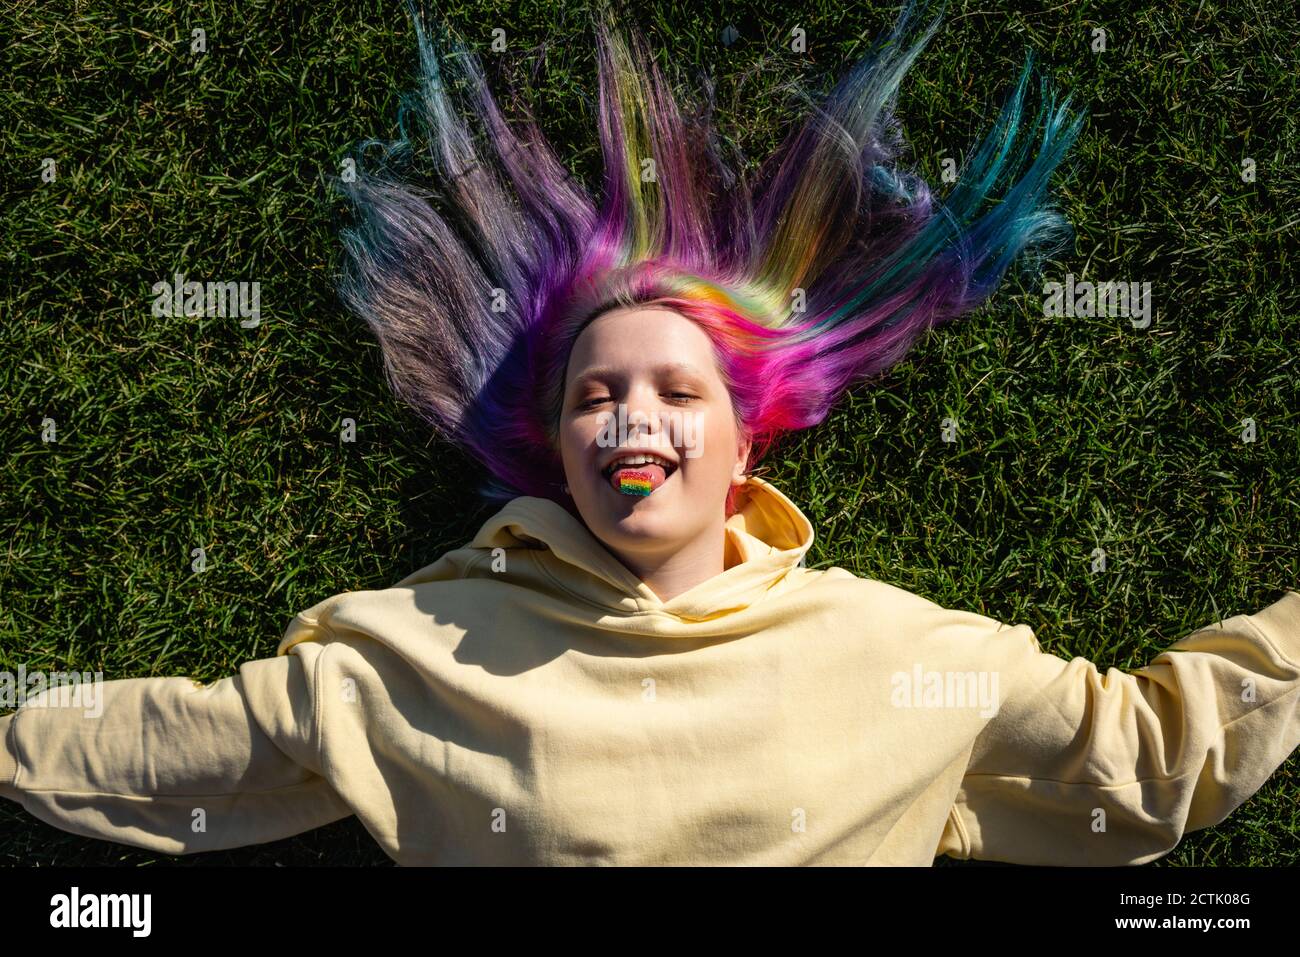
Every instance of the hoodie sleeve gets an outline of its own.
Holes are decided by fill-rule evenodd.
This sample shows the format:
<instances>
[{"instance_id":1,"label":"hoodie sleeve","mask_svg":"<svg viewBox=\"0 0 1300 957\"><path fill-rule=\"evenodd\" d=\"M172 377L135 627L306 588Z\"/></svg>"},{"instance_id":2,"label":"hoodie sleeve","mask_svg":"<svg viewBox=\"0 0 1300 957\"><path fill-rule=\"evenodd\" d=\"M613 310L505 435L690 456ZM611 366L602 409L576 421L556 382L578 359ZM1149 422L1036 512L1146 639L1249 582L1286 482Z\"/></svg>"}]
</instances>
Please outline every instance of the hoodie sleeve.
<instances>
[{"instance_id":1,"label":"hoodie sleeve","mask_svg":"<svg viewBox=\"0 0 1300 957\"><path fill-rule=\"evenodd\" d=\"M1000 632L999 641L1018 631L1028 639L1009 660L1001 708L978 736L937 854L1036 865L1119 865L1147 863L1171 851L1186 832L1218 824L1260 787L1300 744L1300 592L1292 590L1257 614L1228 617L1176 641L1147 665L1129 674L1111 667L1104 676L1085 658L1066 660L1040 651L1027 625Z\"/></svg>"},{"instance_id":2,"label":"hoodie sleeve","mask_svg":"<svg viewBox=\"0 0 1300 957\"><path fill-rule=\"evenodd\" d=\"M19 710L0 719L0 795L20 803L32 815L61 830L174 855L239 847L288 837L349 816L352 812L322 774L315 669L329 647L314 641L316 622L298 616L274 657L243 663L236 674L205 686L185 677L135 678L101 682L78 700L67 687L53 687L27 699Z\"/></svg>"}]
</instances>

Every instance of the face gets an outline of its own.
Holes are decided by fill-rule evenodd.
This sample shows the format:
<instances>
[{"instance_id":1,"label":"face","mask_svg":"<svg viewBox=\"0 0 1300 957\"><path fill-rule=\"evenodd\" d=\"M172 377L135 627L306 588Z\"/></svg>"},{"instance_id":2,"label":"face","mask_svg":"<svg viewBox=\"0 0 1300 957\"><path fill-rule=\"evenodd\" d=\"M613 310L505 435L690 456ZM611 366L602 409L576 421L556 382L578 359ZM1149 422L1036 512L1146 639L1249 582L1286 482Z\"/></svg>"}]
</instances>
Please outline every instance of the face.
<instances>
[{"instance_id":1,"label":"face","mask_svg":"<svg viewBox=\"0 0 1300 957\"><path fill-rule=\"evenodd\" d=\"M743 484L750 443L738 431L728 391L717 370L710 339L699 325L674 310L655 305L610 309L588 325L576 339L568 361L559 431L561 457L572 499L588 528L617 556L663 557L711 534L721 537L729 488ZM604 470L616 457L640 450L654 453L669 461L668 469L645 468L656 488L644 497L621 493Z\"/></svg>"}]
</instances>

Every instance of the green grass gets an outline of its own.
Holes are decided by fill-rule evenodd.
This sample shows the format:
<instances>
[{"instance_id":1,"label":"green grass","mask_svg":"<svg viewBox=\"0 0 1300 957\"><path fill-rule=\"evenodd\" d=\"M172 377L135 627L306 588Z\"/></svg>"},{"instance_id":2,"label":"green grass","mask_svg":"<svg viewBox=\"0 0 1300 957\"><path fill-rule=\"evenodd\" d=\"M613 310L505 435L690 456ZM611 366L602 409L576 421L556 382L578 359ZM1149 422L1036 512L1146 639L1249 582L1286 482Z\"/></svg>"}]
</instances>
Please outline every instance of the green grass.
<instances>
[{"instance_id":1,"label":"green grass","mask_svg":"<svg viewBox=\"0 0 1300 957\"><path fill-rule=\"evenodd\" d=\"M7 66L0 74L5 289L0 294L3 554L0 558L0 668L102 670L107 677L185 675L209 682L233 673L242 661L271 655L292 614L336 592L386 587L469 538L491 512L472 497L472 464L428 435L384 389L376 345L332 295L340 206L323 181L356 140L394 134L397 96L413 84L413 41L401 3L233 4L55 5L15 0L1 13ZM931 335L877 387L856 391L819 430L793 437L770 459L768 476L802 505L819 533L808 564L841 566L955 607L1033 626L1045 650L1131 670L1186 633L1229 614L1257 611L1300 583L1300 368L1296 368L1297 123L1296 27L1277 4L1158 4L951 3L944 27L909 74L898 104L916 165L936 182L940 152L961 158L1017 75L1026 46L1092 117L1056 188L1078 238L1074 252L1048 267L1050 276L1151 281L1156 319L1140 332L1122 318L1044 319L1038 283L1013 279L986 309ZM775 88L791 78L824 89L892 20L893 6L809 0L796 18L751 1L728 8L743 39L728 49L716 39L726 20L705 18L685 2L631 8L681 85L706 66L716 78L722 129L752 159L765 155L796 117L796 103ZM511 51L488 59L493 76L531 84L540 122L576 171L592 182L599 157L583 97L594 89L594 61L583 6L448 2L440 12L464 37L481 44L501 25ZM10 863L389 863L355 818L276 844L174 859L53 829L0 801L0 860ZM1158 865L1300 864L1300 755L1294 755L1223 825L1192 833ZM226 318L153 319L150 286L174 272L262 282L262 324L251 331ZM794 24L807 30L809 53L791 54L785 40ZM1088 555L1098 545L1108 552L1108 572L1091 576ZM943 416L960 420L958 443L938 440ZM1089 51L1090 27L1107 27L1109 51ZM207 54L189 54L190 28L207 30ZM206 547L208 571L190 573L190 548ZM343 417L358 421L355 445L336 438ZM1258 423L1255 444L1236 437L1245 416ZM41 158L56 159L57 181L40 182ZM1254 184L1237 175L1244 156L1259 164ZM44 417L56 421L58 443L40 442Z\"/></svg>"}]
</instances>

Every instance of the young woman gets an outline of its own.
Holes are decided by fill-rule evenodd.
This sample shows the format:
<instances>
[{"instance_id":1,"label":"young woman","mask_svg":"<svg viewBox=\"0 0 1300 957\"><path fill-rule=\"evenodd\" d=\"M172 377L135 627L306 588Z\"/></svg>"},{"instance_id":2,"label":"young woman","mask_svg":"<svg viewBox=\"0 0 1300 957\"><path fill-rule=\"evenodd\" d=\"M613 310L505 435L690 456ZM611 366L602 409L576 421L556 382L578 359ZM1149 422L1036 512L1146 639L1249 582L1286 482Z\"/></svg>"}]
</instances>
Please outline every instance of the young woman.
<instances>
[{"instance_id":1,"label":"young woman","mask_svg":"<svg viewBox=\"0 0 1300 957\"><path fill-rule=\"evenodd\" d=\"M441 435L474 453L492 479L483 492L503 504L470 542L387 589L336 594L295 616L275 655L205 687L182 677L111 680L80 708L48 691L0 722L0 792L60 829L176 854L269 842L355 814L392 858L403 864L931 864L936 853L1033 864L1140 864L1169 852L1186 831L1222 822L1300 745L1300 592L1196 630L1132 674L1042 653L1030 628L954 609L844 570L802 567L814 530L796 504L750 470L777 435L818 424L845 388L891 366L924 331L985 301L1015 257L1059 243L1065 224L1044 205L1048 179L1080 127L1048 98L1028 136L1019 121L1029 70L942 204L895 160L903 143L888 112L900 80L936 26L915 37L906 10L891 34L852 70L751 182L722 162L707 110L684 117L644 48L599 25L599 129L606 175L599 207L565 171L530 120L519 135L499 114L475 59L462 48L443 55L416 22L425 85L403 112L403 137L344 185L360 216L347 235L346 299L377 333L392 385ZM402 170L422 141L435 167L426 188ZM488 133L479 145L453 100L461 95Z\"/></svg>"}]
</instances>

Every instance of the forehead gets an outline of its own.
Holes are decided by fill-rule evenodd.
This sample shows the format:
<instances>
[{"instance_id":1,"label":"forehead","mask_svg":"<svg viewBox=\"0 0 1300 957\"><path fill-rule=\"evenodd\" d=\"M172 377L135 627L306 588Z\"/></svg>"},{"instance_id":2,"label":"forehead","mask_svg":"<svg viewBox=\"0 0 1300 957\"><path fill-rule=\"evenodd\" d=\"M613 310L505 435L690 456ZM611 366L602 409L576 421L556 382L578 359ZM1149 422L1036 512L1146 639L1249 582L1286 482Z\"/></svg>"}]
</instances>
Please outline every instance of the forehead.
<instances>
[{"instance_id":1,"label":"forehead","mask_svg":"<svg viewBox=\"0 0 1300 957\"><path fill-rule=\"evenodd\" d=\"M588 378L596 373L610 375L638 372L678 373L714 378L716 373L711 340L697 323L675 311L661 306L638 306L613 309L603 313L584 328L575 341L569 357L568 369L571 379Z\"/></svg>"}]
</instances>

